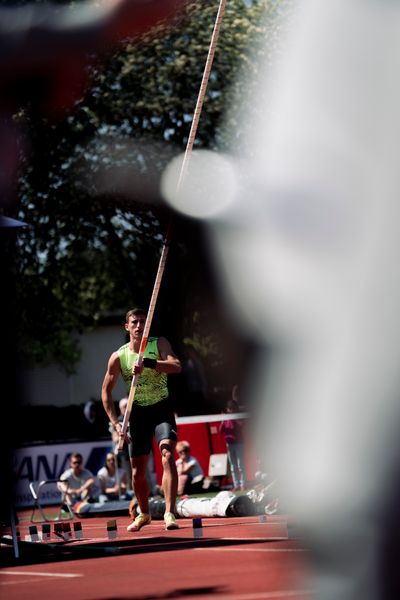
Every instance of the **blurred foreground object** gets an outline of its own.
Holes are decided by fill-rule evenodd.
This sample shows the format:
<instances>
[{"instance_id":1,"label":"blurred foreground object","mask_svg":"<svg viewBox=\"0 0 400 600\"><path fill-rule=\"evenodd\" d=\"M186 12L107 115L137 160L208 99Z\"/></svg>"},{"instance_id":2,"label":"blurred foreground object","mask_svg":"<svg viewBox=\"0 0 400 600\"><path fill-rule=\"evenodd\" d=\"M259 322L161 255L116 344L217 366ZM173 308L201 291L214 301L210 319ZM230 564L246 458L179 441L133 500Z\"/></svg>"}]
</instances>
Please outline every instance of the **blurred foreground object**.
<instances>
[{"instance_id":1,"label":"blurred foreground object","mask_svg":"<svg viewBox=\"0 0 400 600\"><path fill-rule=\"evenodd\" d=\"M18 376L18 358L13 325L17 316L15 312L15 297L13 264L15 240L20 231L28 227L26 223L0 215L0 280L2 289L0 305L0 324L3 342L3 348L1 365L2 385L2 415L0 435L0 451L2 459L2 492L0 496L0 531L9 525L14 513L13 505L14 495L13 450L20 443L19 427L10 427L10 424L18 422L17 407L20 393Z\"/></svg>"},{"instance_id":2,"label":"blurred foreground object","mask_svg":"<svg viewBox=\"0 0 400 600\"><path fill-rule=\"evenodd\" d=\"M400 154L400 83L397 75L400 65L400 4L391 2L351 0L305 0L297 4L283 28L278 49L259 66L257 92L243 104L242 120L249 126L243 139L231 131L231 151L236 153L237 193L209 223L212 242L231 316L264 344L265 352L250 377L257 404L256 424L265 462L276 475L285 505L299 520L314 563L316 599L321 600L387 600L400 597L398 535L400 520L398 512L400 457L398 429L400 422L400 200L399 160Z\"/></svg>"},{"instance_id":3,"label":"blurred foreground object","mask_svg":"<svg viewBox=\"0 0 400 600\"><path fill-rule=\"evenodd\" d=\"M89 61L89 53L109 51L113 44L126 37L143 33L163 19L172 17L186 0L105 0L94 2L88 0L73 6L59 6L52 4L32 4L18 8L0 7L0 39L1 107L12 111L19 107L20 102L35 101L43 114L60 114L79 96L87 76L85 69Z\"/></svg>"},{"instance_id":4,"label":"blurred foreground object","mask_svg":"<svg viewBox=\"0 0 400 600\"><path fill-rule=\"evenodd\" d=\"M103 0L96 2L88 0L71 6L63 6L52 4L31 4L19 7L0 7L0 137L3 141L0 156L0 189L2 206L11 204L19 155L27 151L29 144L13 121L13 114L27 105L33 113L52 118L60 118L83 93L88 76L88 66L96 53L104 55L112 49L114 44L128 36L136 36L148 30L162 20L178 15L186 0Z\"/></svg>"},{"instance_id":5,"label":"blurred foreground object","mask_svg":"<svg viewBox=\"0 0 400 600\"><path fill-rule=\"evenodd\" d=\"M16 73L16 69L21 68L25 69L29 66L52 64L66 57L66 53L73 53L78 59L79 53L106 49L107 44L116 42L127 36L133 36L146 31L161 20L172 16L185 4L185 0L103 0L97 1L87 0L78 4L62 6L50 3L42 4L33 3L17 7L0 6L0 65L2 70Z\"/></svg>"},{"instance_id":6,"label":"blurred foreground object","mask_svg":"<svg viewBox=\"0 0 400 600\"><path fill-rule=\"evenodd\" d=\"M0 137L1 141L0 160L0 212L16 213L15 200L15 186L21 157L29 152L29 143L14 121L14 114L28 104L32 114L53 118L62 116L82 94L87 77L87 66L95 53L104 53L110 50L115 42L129 35L133 36L146 31L161 20L173 16L186 0L102 0L97 2L87 1L71 6L29 4L21 7L0 7ZM13 494L12 455L19 442L19 428L15 417L19 394L17 374L18 370L18 352L15 341L15 324L18 317L14 312L15 304L15 267L14 254L15 238L9 233L27 225L0 214L0 278L2 286L1 303L3 351L2 372L4 407L1 452L4 462L3 492L1 499L0 525L7 524L12 508Z\"/></svg>"}]
</instances>

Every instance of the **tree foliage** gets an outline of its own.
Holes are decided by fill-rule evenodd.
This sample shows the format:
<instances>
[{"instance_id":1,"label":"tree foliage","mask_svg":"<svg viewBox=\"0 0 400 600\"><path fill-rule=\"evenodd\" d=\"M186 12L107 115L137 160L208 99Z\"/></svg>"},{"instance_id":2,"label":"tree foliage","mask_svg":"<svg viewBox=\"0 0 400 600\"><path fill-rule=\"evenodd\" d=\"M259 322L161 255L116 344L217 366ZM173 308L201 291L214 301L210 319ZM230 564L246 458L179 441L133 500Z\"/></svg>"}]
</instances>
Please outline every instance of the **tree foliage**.
<instances>
[{"instance_id":1,"label":"tree foliage","mask_svg":"<svg viewBox=\"0 0 400 600\"><path fill-rule=\"evenodd\" d=\"M25 153L19 183L19 216L33 227L20 237L16 260L20 348L31 362L42 364L55 361L71 372L80 356L76 334L94 326L103 315L111 312L123 314L132 305L148 305L158 262L161 239L169 216L159 197L158 185L161 173L171 158L185 149L208 50L218 4L214 2L190 2L181 27L161 26L137 40L127 40L111 53L91 57L85 94L61 121L51 122L36 112L34 106L26 106L14 117L29 142L29 153ZM254 68L255 53L251 51L265 27L262 17L266 9L274 16L280 2L228 0L196 139L196 147L211 148L223 145L222 117L228 122L241 95L237 75L240 71ZM210 321L212 276L204 265L206 258L197 226L190 221L178 220L175 246L164 285L161 315L168 315L172 306L179 307L180 334L201 348L201 335L213 347L203 323ZM239 135L241 123L233 123Z\"/></svg>"}]
</instances>

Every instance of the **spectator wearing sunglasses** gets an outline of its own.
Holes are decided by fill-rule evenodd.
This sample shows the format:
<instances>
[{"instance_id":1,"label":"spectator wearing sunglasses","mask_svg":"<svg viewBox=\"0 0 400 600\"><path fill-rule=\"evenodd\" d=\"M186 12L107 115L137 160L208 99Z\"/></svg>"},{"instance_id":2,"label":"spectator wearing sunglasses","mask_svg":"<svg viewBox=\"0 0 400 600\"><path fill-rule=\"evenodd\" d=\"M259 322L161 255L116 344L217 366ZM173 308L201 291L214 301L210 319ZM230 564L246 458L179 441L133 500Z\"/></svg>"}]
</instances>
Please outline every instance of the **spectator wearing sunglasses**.
<instances>
[{"instance_id":1,"label":"spectator wearing sunglasses","mask_svg":"<svg viewBox=\"0 0 400 600\"><path fill-rule=\"evenodd\" d=\"M62 473L58 487L60 491L64 494L64 500L68 505L72 506L78 501L88 500L87 501L93 500L93 491L95 480L94 475L87 469L83 467L83 456L79 453L76 452L71 454L70 459L70 467Z\"/></svg>"}]
</instances>

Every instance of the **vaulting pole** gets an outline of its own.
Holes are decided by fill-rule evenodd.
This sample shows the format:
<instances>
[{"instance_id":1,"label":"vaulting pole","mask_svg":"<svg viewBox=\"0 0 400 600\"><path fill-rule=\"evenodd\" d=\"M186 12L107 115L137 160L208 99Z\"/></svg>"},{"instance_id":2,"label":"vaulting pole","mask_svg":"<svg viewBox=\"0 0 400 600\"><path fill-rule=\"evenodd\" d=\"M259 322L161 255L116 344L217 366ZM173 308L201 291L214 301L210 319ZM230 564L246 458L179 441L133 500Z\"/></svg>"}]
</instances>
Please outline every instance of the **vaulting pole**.
<instances>
[{"instance_id":1,"label":"vaulting pole","mask_svg":"<svg viewBox=\"0 0 400 600\"><path fill-rule=\"evenodd\" d=\"M220 0L218 11L215 22L199 92L184 156L177 185L178 190L181 188L189 163L197 131L199 121L209 79L219 35L226 3L226 0ZM172 235L172 225L170 224L164 239L158 268L144 328L137 361L138 366L142 363L149 335L151 325L159 292L167 258L170 243ZM128 402L122 425L118 448L118 452L122 451L125 436L128 428L129 420L134 400L137 385L140 375L134 375L132 381L128 398Z\"/></svg>"}]
</instances>

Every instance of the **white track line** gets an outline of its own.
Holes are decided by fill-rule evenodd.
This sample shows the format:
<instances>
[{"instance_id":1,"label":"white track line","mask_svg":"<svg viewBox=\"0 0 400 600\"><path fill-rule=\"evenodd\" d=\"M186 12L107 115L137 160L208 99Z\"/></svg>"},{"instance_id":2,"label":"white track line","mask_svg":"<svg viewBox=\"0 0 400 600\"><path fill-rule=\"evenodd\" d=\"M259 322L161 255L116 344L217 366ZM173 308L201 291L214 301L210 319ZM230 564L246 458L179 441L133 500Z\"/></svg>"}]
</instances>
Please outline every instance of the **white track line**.
<instances>
[{"instance_id":1,"label":"white track line","mask_svg":"<svg viewBox=\"0 0 400 600\"><path fill-rule=\"evenodd\" d=\"M27 576L50 577L73 578L78 577L82 577L82 574L68 573L51 573L47 572L15 571L7 571L1 570L0 575L10 575Z\"/></svg>"},{"instance_id":2,"label":"white track line","mask_svg":"<svg viewBox=\"0 0 400 600\"><path fill-rule=\"evenodd\" d=\"M225 521L221 521L217 522L207 522L203 525L206 527L227 527L256 526L256 525L264 527L270 526L281 527L286 526L286 521L264 522L256 521L258 522L252 522L230 523ZM210 519L208 517L202 519Z\"/></svg>"},{"instance_id":3,"label":"white track line","mask_svg":"<svg viewBox=\"0 0 400 600\"><path fill-rule=\"evenodd\" d=\"M218 600L264 600L294 597L296 598L305 597L310 597L313 595L311 590L281 590L283 591L267 592L260 592L248 594L218 595Z\"/></svg>"},{"instance_id":4,"label":"white track line","mask_svg":"<svg viewBox=\"0 0 400 600\"><path fill-rule=\"evenodd\" d=\"M267 552L273 553L273 552L277 553L282 552L280 553L289 552L308 552L304 549L297 549L291 548L285 549L279 548L281 549L274 549L270 548L266 549L260 548L230 548L224 547L222 548L194 548L194 550L208 551L229 552Z\"/></svg>"}]
</instances>

